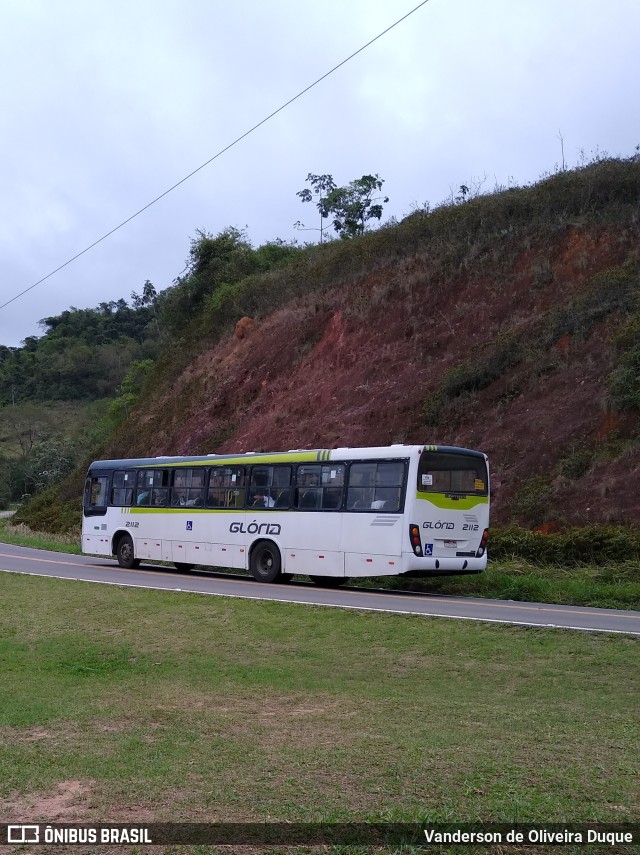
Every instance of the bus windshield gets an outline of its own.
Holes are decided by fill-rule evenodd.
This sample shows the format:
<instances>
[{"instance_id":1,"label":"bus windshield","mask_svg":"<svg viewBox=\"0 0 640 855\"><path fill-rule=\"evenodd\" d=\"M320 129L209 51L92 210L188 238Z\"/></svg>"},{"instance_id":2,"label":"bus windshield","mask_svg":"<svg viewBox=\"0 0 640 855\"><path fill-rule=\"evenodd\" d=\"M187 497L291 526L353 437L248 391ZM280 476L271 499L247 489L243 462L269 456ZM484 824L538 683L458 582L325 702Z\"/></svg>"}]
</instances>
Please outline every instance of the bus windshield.
<instances>
[{"instance_id":1,"label":"bus windshield","mask_svg":"<svg viewBox=\"0 0 640 855\"><path fill-rule=\"evenodd\" d=\"M487 496L488 492L488 482L486 462L483 457L458 453L434 452L424 451L421 456L418 471L418 482L417 489L421 492L446 493Z\"/></svg>"}]
</instances>

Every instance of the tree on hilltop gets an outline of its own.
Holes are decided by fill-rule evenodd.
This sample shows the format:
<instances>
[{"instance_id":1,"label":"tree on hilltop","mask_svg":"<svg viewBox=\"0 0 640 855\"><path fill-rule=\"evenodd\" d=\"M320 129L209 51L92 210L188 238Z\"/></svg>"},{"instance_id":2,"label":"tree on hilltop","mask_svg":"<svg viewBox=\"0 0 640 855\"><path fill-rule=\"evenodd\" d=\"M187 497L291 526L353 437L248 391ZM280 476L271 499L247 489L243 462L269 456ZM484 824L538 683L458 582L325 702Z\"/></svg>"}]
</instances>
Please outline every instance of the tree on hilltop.
<instances>
[{"instance_id":1,"label":"tree on hilltop","mask_svg":"<svg viewBox=\"0 0 640 855\"><path fill-rule=\"evenodd\" d=\"M330 216L330 211L326 204L326 200L329 194L337 188L332 176L327 174L321 175L316 175L309 173L306 180L310 184L312 189L305 188L297 193L303 202L310 202L315 201L316 205L320 214L320 242L323 243L324 231L329 226L324 226L324 220ZM316 229L304 229L304 224L298 221L294 225L297 229L312 230Z\"/></svg>"},{"instance_id":2,"label":"tree on hilltop","mask_svg":"<svg viewBox=\"0 0 640 855\"><path fill-rule=\"evenodd\" d=\"M311 190L306 188L296 193L304 203L314 201L321 217L320 233L322 242L324 230L323 223L325 219L332 218L332 226L342 239L348 239L364 234L369 221L373 219L381 220L383 207L390 199L386 196L379 195L384 181L377 175L364 175L359 179L354 180L344 187L337 187L331 175L320 175L308 174L306 181L311 184ZM294 225L298 228L304 228L303 224L299 221Z\"/></svg>"}]
</instances>

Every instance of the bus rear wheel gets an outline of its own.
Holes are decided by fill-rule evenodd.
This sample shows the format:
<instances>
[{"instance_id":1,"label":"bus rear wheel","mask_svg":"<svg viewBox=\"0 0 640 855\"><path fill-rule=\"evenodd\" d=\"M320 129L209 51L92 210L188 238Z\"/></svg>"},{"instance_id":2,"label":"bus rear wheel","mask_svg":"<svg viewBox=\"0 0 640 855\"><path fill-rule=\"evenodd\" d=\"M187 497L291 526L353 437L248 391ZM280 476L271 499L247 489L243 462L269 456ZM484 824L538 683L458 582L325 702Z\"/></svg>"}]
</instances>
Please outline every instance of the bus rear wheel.
<instances>
[{"instance_id":1,"label":"bus rear wheel","mask_svg":"<svg viewBox=\"0 0 640 855\"><path fill-rule=\"evenodd\" d=\"M316 586L326 588L336 588L342 586L348 581L348 577L334 577L309 575L309 578Z\"/></svg>"},{"instance_id":2,"label":"bus rear wheel","mask_svg":"<svg viewBox=\"0 0 640 855\"><path fill-rule=\"evenodd\" d=\"M129 535L125 534L119 539L116 551L116 555L119 565L126 569L133 569L139 567L140 563L140 559L135 558L135 553L133 541Z\"/></svg>"},{"instance_id":3,"label":"bus rear wheel","mask_svg":"<svg viewBox=\"0 0 640 855\"><path fill-rule=\"evenodd\" d=\"M259 543L255 546L251 554L250 565L250 570L253 576L257 581L270 583L280 581L282 576L281 571L281 556L278 547L272 542L267 541Z\"/></svg>"}]
</instances>

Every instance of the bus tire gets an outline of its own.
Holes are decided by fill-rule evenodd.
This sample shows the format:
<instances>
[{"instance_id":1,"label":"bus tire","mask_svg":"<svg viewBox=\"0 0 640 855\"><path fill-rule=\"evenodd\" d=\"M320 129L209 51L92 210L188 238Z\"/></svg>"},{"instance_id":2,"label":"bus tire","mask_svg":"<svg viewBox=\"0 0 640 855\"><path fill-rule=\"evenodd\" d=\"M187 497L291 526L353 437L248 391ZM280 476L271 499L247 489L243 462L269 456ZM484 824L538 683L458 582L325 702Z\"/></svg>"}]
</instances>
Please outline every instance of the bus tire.
<instances>
[{"instance_id":1,"label":"bus tire","mask_svg":"<svg viewBox=\"0 0 640 855\"><path fill-rule=\"evenodd\" d=\"M340 577L320 576L310 575L309 578L316 586L326 588L336 588L341 586L348 581L348 577Z\"/></svg>"},{"instance_id":2,"label":"bus tire","mask_svg":"<svg viewBox=\"0 0 640 855\"><path fill-rule=\"evenodd\" d=\"M119 565L126 569L133 569L139 567L140 563L140 559L135 558L135 551L132 539L129 534L124 534L119 538L116 550L116 555Z\"/></svg>"},{"instance_id":3,"label":"bus tire","mask_svg":"<svg viewBox=\"0 0 640 855\"><path fill-rule=\"evenodd\" d=\"M278 548L272 541L261 541L252 549L250 560L250 572L257 581L269 583L277 582L281 581L281 556Z\"/></svg>"},{"instance_id":4,"label":"bus tire","mask_svg":"<svg viewBox=\"0 0 640 855\"><path fill-rule=\"evenodd\" d=\"M179 562L173 562L177 570L182 572L186 572L190 571L194 569L195 565L191 563Z\"/></svg>"}]
</instances>

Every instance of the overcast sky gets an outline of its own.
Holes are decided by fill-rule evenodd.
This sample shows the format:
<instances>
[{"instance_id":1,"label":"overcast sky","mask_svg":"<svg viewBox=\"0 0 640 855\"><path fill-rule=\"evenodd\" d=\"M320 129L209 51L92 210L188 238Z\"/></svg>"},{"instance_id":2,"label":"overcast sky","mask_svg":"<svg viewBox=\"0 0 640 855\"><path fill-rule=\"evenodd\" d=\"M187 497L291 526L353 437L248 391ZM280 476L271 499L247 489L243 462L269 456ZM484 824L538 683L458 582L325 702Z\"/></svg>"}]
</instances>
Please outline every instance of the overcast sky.
<instances>
[{"instance_id":1,"label":"overcast sky","mask_svg":"<svg viewBox=\"0 0 640 855\"><path fill-rule=\"evenodd\" d=\"M486 177L485 191L497 184L529 183L561 163L560 133L569 166L597 151L629 157L640 142L640 1L631 0L431 0L385 36L99 246L0 311L0 344L16 346L27 336L40 334L38 320L73 307L90 307L138 292L147 278L160 290L181 274L196 229L215 233L230 225L245 229L254 246L276 238L314 240L315 232L295 232L296 219L315 227L314 209L297 198L308 173L331 173L338 185L377 171L390 198L383 219L406 216L416 204L439 203L463 183L470 185ZM29 287L158 196L417 5L419 0L113 0L0 0L0 177L0 304Z\"/></svg>"}]
</instances>

